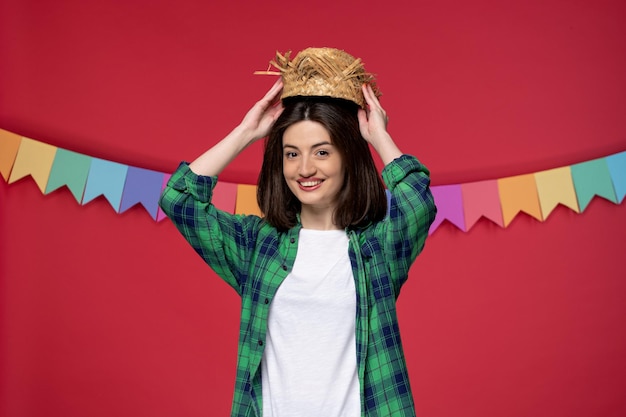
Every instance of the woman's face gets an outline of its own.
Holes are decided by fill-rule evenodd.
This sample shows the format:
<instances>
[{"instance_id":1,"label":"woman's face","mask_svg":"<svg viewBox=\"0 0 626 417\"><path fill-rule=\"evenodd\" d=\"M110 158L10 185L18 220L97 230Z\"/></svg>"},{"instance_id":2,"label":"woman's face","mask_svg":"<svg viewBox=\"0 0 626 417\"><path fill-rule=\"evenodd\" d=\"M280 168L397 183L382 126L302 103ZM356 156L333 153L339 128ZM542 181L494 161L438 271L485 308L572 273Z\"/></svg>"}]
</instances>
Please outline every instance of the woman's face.
<instances>
[{"instance_id":1,"label":"woman's face","mask_svg":"<svg viewBox=\"0 0 626 417\"><path fill-rule=\"evenodd\" d=\"M282 141L283 147L283 175L288 186L292 192L301 203L303 209L312 208L319 210L328 210L331 215L336 205L338 195L343 186L344 180L343 162L339 151L333 144L329 134L325 127L317 122L305 120L295 123L285 130Z\"/></svg>"}]
</instances>

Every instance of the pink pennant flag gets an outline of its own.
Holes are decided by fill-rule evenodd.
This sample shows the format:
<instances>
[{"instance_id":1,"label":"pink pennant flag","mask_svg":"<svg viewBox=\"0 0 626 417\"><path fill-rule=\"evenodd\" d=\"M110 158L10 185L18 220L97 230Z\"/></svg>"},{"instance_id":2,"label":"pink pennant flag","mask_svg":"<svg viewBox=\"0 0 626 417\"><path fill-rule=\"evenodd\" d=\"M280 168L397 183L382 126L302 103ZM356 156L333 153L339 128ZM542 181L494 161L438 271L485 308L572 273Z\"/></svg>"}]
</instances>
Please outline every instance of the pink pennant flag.
<instances>
[{"instance_id":1,"label":"pink pennant flag","mask_svg":"<svg viewBox=\"0 0 626 417\"><path fill-rule=\"evenodd\" d=\"M218 182L213 191L212 202L216 208L231 214L235 213L236 204L237 200L237 194L238 186L237 184L222 182ZM256 186L254 189L255 193L256 193ZM256 194L255 195L255 203L256 201Z\"/></svg>"},{"instance_id":2,"label":"pink pennant flag","mask_svg":"<svg viewBox=\"0 0 626 417\"><path fill-rule=\"evenodd\" d=\"M161 193L162 193L166 186L171 176L171 174L165 174L163 178L162 184L161 187ZM159 222L166 218L167 218L166 214L164 213L160 207L159 206L156 220Z\"/></svg>"},{"instance_id":3,"label":"pink pennant flag","mask_svg":"<svg viewBox=\"0 0 626 417\"><path fill-rule=\"evenodd\" d=\"M57 147L30 139L23 137L21 141L9 179L8 183L12 183L20 179L29 175L34 179L42 193L45 193L46 187L57 150Z\"/></svg>"},{"instance_id":4,"label":"pink pennant flag","mask_svg":"<svg viewBox=\"0 0 626 417\"><path fill-rule=\"evenodd\" d=\"M430 228L429 234L432 234L440 225L445 220L446 220L453 224L461 230L466 231L466 227L463 208L462 190L460 185L447 185L443 186L436 186L430 187L438 210L435 219Z\"/></svg>"},{"instance_id":5,"label":"pink pennant flag","mask_svg":"<svg viewBox=\"0 0 626 417\"><path fill-rule=\"evenodd\" d=\"M485 217L503 228L504 225L497 180L489 180L484 181L461 184L466 225L468 230L471 229L480 218Z\"/></svg>"}]
</instances>

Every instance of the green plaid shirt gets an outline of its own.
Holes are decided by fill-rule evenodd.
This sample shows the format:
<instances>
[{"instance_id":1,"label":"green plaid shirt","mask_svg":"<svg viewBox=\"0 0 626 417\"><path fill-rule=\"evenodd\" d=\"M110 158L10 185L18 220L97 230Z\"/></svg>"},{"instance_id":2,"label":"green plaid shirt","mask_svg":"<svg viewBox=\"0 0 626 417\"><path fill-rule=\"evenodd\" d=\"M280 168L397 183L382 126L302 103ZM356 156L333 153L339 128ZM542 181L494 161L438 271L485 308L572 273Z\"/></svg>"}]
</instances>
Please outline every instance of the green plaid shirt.
<instances>
[{"instance_id":1,"label":"green plaid shirt","mask_svg":"<svg viewBox=\"0 0 626 417\"><path fill-rule=\"evenodd\" d=\"M357 301L356 318L356 347L362 416L415 416L415 410L397 320L396 301L411 265L422 248L437 211L429 187L429 172L415 157L404 155L384 167L382 175L390 196L388 216L382 221L361 229L347 230L349 238L349 255L355 280ZM262 402L261 363L265 341L269 309L279 286L292 269L298 246L299 225L282 234L257 216L234 215L216 209L211 203L212 192L217 182L217 177L198 176L191 171L186 163L182 163L170 179L160 201L161 207L196 251L219 276L235 289L242 299L236 382L231 416L262 416Z\"/></svg>"}]
</instances>

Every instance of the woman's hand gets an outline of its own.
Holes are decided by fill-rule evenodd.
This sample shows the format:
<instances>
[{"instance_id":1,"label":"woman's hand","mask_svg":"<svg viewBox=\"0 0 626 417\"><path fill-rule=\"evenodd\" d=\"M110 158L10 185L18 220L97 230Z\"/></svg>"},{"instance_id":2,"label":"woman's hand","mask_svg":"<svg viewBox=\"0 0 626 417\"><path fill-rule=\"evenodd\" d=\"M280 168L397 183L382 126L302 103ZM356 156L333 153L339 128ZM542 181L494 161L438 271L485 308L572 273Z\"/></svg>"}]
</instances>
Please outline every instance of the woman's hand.
<instances>
[{"instance_id":1,"label":"woman's hand","mask_svg":"<svg viewBox=\"0 0 626 417\"><path fill-rule=\"evenodd\" d=\"M249 135L250 139L250 143L267 136L273 124L283 111L283 107L280 98L283 86L282 80L280 77L262 99L257 102L248 112L244 117L239 127Z\"/></svg>"},{"instance_id":2,"label":"woman's hand","mask_svg":"<svg viewBox=\"0 0 626 417\"><path fill-rule=\"evenodd\" d=\"M364 96L368 109L358 109L358 117L361 135L377 152L385 165L403 154L397 147L388 133L386 129L389 120L387 114L380 104L371 87L371 86L363 84L362 88Z\"/></svg>"},{"instance_id":3,"label":"woman's hand","mask_svg":"<svg viewBox=\"0 0 626 417\"><path fill-rule=\"evenodd\" d=\"M382 136L388 135L386 129L388 121L388 117L374 93L370 85L364 84L362 88L363 93L368 109L359 109L358 116L361 134L367 142L371 143L376 141Z\"/></svg>"}]
</instances>

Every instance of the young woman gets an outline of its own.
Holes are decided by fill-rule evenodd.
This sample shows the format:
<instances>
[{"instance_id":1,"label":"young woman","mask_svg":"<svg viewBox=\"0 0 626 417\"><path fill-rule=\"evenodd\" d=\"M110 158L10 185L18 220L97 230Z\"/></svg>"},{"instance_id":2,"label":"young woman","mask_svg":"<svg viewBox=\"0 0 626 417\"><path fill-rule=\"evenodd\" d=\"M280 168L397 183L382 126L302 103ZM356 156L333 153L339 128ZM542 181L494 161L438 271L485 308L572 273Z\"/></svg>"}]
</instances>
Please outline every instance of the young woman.
<instances>
[{"instance_id":1,"label":"young woman","mask_svg":"<svg viewBox=\"0 0 626 417\"><path fill-rule=\"evenodd\" d=\"M412 263L422 249L436 210L429 188L429 172L416 158L402 154L386 130L387 116L370 85L363 85L359 93L367 104L366 109L348 100L320 97L292 97L279 100L284 83L279 79L263 98L252 107L239 126L191 164L181 163L163 193L160 205L196 251L242 298L241 318L236 384L231 416L413 416L415 411L399 333L395 303ZM246 147L262 137L268 137L258 184L258 203L265 217L228 214L215 208L210 201L219 172ZM389 192L389 201L374 164L368 143L377 151L385 165L382 175Z\"/></svg>"}]
</instances>

